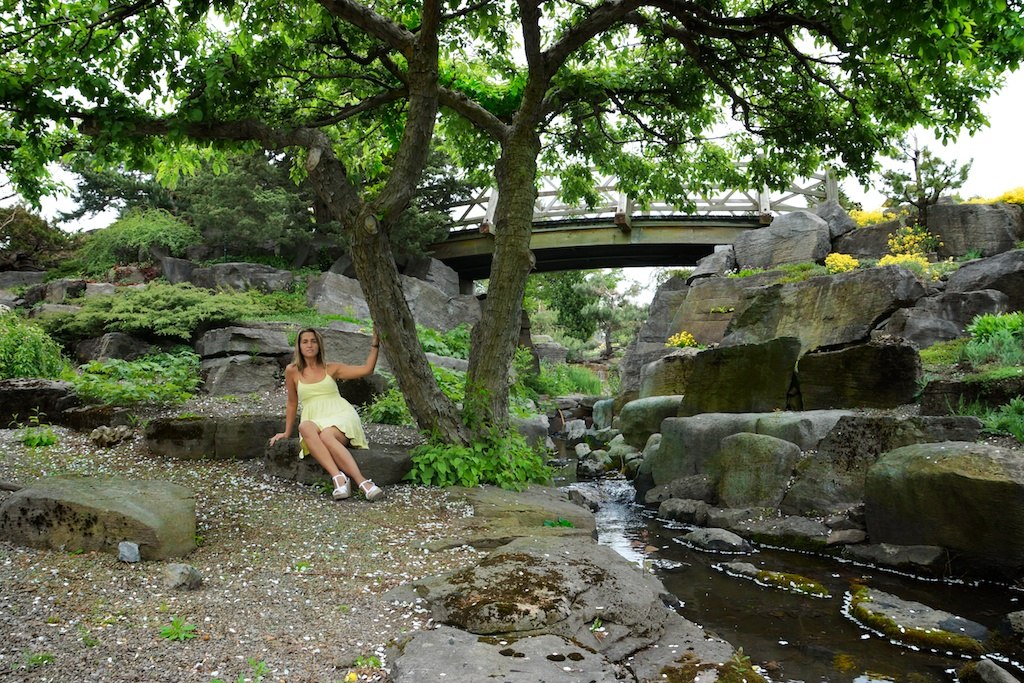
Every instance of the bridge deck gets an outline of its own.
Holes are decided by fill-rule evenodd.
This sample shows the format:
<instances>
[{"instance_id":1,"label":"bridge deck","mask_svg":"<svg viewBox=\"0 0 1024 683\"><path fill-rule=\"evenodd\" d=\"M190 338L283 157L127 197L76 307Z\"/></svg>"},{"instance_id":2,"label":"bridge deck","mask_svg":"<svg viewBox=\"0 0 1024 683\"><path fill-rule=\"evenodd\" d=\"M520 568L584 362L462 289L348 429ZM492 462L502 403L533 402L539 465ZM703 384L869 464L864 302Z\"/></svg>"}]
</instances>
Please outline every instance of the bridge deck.
<instances>
[{"instance_id":1,"label":"bridge deck","mask_svg":"<svg viewBox=\"0 0 1024 683\"><path fill-rule=\"evenodd\" d=\"M634 218L628 230L608 220L571 220L537 223L532 234L531 249L536 259L536 272L617 267L660 266L693 266L701 258L711 253L716 245L731 244L739 233L762 226L760 216L676 216L672 217ZM489 275L493 248L493 235L477 231L451 232L447 240L431 247L431 254L454 269L463 279L472 280L486 279Z\"/></svg>"}]
</instances>

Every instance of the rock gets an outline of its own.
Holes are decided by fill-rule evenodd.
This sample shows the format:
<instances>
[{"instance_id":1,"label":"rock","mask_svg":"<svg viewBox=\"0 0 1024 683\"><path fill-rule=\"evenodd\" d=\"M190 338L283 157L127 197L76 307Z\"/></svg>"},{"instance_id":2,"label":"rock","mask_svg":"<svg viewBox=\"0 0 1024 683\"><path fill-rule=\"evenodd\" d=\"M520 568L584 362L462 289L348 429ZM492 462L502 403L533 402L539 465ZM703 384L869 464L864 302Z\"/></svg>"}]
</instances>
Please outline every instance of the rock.
<instances>
[{"instance_id":1,"label":"rock","mask_svg":"<svg viewBox=\"0 0 1024 683\"><path fill-rule=\"evenodd\" d=\"M15 378L0 380L0 424L7 426L13 423L26 424L35 419L42 423L53 422L58 420L63 411L78 405L78 400L70 383L62 381L41 379Z\"/></svg>"},{"instance_id":2,"label":"rock","mask_svg":"<svg viewBox=\"0 0 1024 683\"><path fill-rule=\"evenodd\" d=\"M662 339L662 344L671 335L685 330L693 335L697 342L704 345L716 344L721 342L735 314L745 303L749 290L775 282L779 275L776 271L740 278L726 277L704 278L694 280L682 300L672 311L667 312L669 316L668 334Z\"/></svg>"},{"instance_id":3,"label":"rock","mask_svg":"<svg viewBox=\"0 0 1024 683\"><path fill-rule=\"evenodd\" d=\"M748 290L748 297L742 309L737 311L722 342L722 346L750 344L783 337L797 337L800 341L800 352L865 341L879 321L887 318L897 309L914 305L927 291L910 270L894 265L826 276L813 277L801 282L777 285Z\"/></svg>"},{"instance_id":4,"label":"rock","mask_svg":"<svg viewBox=\"0 0 1024 683\"><path fill-rule=\"evenodd\" d=\"M899 220L892 220L881 223L857 228L834 239L832 252L846 254L859 259L879 259L889 251L888 240L902 224Z\"/></svg>"},{"instance_id":5,"label":"rock","mask_svg":"<svg viewBox=\"0 0 1024 683\"><path fill-rule=\"evenodd\" d=\"M610 399L603 399L596 402L593 407L593 425L596 430L610 428L612 423L614 400Z\"/></svg>"},{"instance_id":6,"label":"rock","mask_svg":"<svg viewBox=\"0 0 1024 683\"><path fill-rule=\"evenodd\" d=\"M420 683L427 680L442 680L448 683L475 683L492 678L508 683L536 683L540 681L558 681L562 683L615 683L620 680L619 669L604 657L563 637L548 635L519 638L512 642L484 639L475 634L442 625L435 629L416 633L403 638L391 646L388 653L390 668L389 680L395 683ZM445 652L446 656L439 658L438 652Z\"/></svg>"},{"instance_id":7,"label":"rock","mask_svg":"<svg viewBox=\"0 0 1024 683\"><path fill-rule=\"evenodd\" d=\"M782 499L795 464L800 455L800 449L791 443L771 436L748 433L739 433L721 439L719 451L709 460L707 467L712 479L717 481L717 499L722 506L735 508L752 507L777 508Z\"/></svg>"},{"instance_id":8,"label":"rock","mask_svg":"<svg viewBox=\"0 0 1024 683\"><path fill-rule=\"evenodd\" d=\"M659 518L703 527L707 522L710 506L705 501L677 498L670 498L665 500L659 505L657 514Z\"/></svg>"},{"instance_id":9,"label":"rock","mask_svg":"<svg viewBox=\"0 0 1024 683\"><path fill-rule=\"evenodd\" d=\"M1024 536L1014 530L1024 528L1024 464L1018 452L981 443L944 442L906 446L886 453L868 471L865 484L865 506L868 533L874 542L908 545L934 545L948 548L955 562L983 572L1005 573L1015 577L1024 567Z\"/></svg>"},{"instance_id":10,"label":"rock","mask_svg":"<svg viewBox=\"0 0 1024 683\"><path fill-rule=\"evenodd\" d=\"M979 251L984 258L1012 250L1024 236L1024 208L1011 204L964 204L940 203L928 208L928 230L940 240L941 244L937 250L940 257L961 256L973 250Z\"/></svg>"},{"instance_id":11,"label":"rock","mask_svg":"<svg viewBox=\"0 0 1024 683\"><path fill-rule=\"evenodd\" d=\"M648 455L644 462L651 472L654 485L665 484L684 476L707 473L706 463L718 451L721 439L734 433L755 431L757 416L752 414L707 413L683 418L669 418L664 421L662 427L662 441L657 451Z\"/></svg>"},{"instance_id":12,"label":"rock","mask_svg":"<svg viewBox=\"0 0 1024 683\"><path fill-rule=\"evenodd\" d=\"M174 590L196 590L201 587L203 580L201 573L194 567L190 565L181 563L170 563L164 567L163 575L164 577L164 585L168 588Z\"/></svg>"},{"instance_id":13,"label":"rock","mask_svg":"<svg viewBox=\"0 0 1024 683\"><path fill-rule=\"evenodd\" d=\"M864 482L868 470L882 454L899 447L917 443L948 441L975 441L980 434L981 422L975 417L952 417L948 418L920 417L901 418L893 416L844 415L835 423L835 427L814 447L818 450L797 462L795 477L784 498L780 508L784 514L815 515L845 511L864 498Z\"/></svg>"},{"instance_id":14,"label":"rock","mask_svg":"<svg viewBox=\"0 0 1024 683\"><path fill-rule=\"evenodd\" d=\"M577 487L570 487L568 490L568 497L571 502L586 508L592 511L597 511L601 505L602 499L594 490Z\"/></svg>"},{"instance_id":15,"label":"rock","mask_svg":"<svg viewBox=\"0 0 1024 683\"><path fill-rule=\"evenodd\" d=\"M294 276L292 272L257 263L236 262L215 264L207 267L194 267L190 274L190 280L194 285L215 291L228 290L242 291L257 290L266 293L287 291L294 282Z\"/></svg>"},{"instance_id":16,"label":"rock","mask_svg":"<svg viewBox=\"0 0 1024 683\"><path fill-rule=\"evenodd\" d=\"M66 409L53 421L78 431L91 431L100 427L133 427L136 418L129 409L124 407L97 405L89 406L78 406Z\"/></svg>"},{"instance_id":17,"label":"rock","mask_svg":"<svg viewBox=\"0 0 1024 683\"><path fill-rule=\"evenodd\" d=\"M821 218L807 211L794 211L776 217L768 227L745 232L736 237L733 244L737 267L741 269L754 268L768 269L779 265L811 261L820 263L831 250L830 226Z\"/></svg>"},{"instance_id":18,"label":"rock","mask_svg":"<svg viewBox=\"0 0 1024 683\"><path fill-rule=\"evenodd\" d=\"M389 432L399 434L398 442L390 442L374 437L368 428L369 449L355 449L351 451L362 473L380 486L398 484L412 468L410 453L413 444L420 443L422 439L414 428L389 427ZM268 438L278 432L283 424L283 417L278 419L275 430L263 437L259 452L263 455L265 471L270 475L307 484L314 484L328 479L327 474L311 455L299 459L299 439L295 437L278 441L272 446L267 446Z\"/></svg>"},{"instance_id":19,"label":"rock","mask_svg":"<svg viewBox=\"0 0 1024 683\"><path fill-rule=\"evenodd\" d=\"M367 319L371 316L360 285L357 280L330 271L310 279L307 289L307 304L321 313L339 313L352 318Z\"/></svg>"},{"instance_id":20,"label":"rock","mask_svg":"<svg viewBox=\"0 0 1024 683\"><path fill-rule=\"evenodd\" d=\"M791 337L773 339L764 342L702 350L694 359L686 392L679 407L679 416L689 416L705 413L736 413L783 410L789 407L789 396L793 381L794 371L800 350L800 340Z\"/></svg>"},{"instance_id":21,"label":"rock","mask_svg":"<svg viewBox=\"0 0 1024 683\"><path fill-rule=\"evenodd\" d=\"M184 459L209 459L214 460L259 458L263 455L269 438L281 430L284 422L283 416L260 417L250 416L220 418L202 417L170 418L159 418L148 421L144 434L147 448L153 455Z\"/></svg>"},{"instance_id":22,"label":"rock","mask_svg":"<svg viewBox=\"0 0 1024 683\"><path fill-rule=\"evenodd\" d=\"M81 341L75 347L75 356L79 363L83 364L93 360L120 359L129 361L156 352L156 347L122 333L114 332L105 334L100 337Z\"/></svg>"},{"instance_id":23,"label":"rock","mask_svg":"<svg viewBox=\"0 0 1024 683\"><path fill-rule=\"evenodd\" d=\"M641 327L634 340L628 346L619 367L619 375L621 379L620 393L625 394L637 391L639 387L640 369L645 365L672 352L673 348L665 345L666 340L678 330L671 327L674 313L686 298L688 287L682 278L673 276L659 286L651 302L647 319Z\"/></svg>"},{"instance_id":24,"label":"rock","mask_svg":"<svg viewBox=\"0 0 1024 683\"><path fill-rule=\"evenodd\" d=\"M139 547L136 543L125 541L123 541L118 544L118 560L129 563L136 563L141 560Z\"/></svg>"},{"instance_id":25,"label":"rock","mask_svg":"<svg viewBox=\"0 0 1024 683\"><path fill-rule=\"evenodd\" d=\"M711 504L717 503L716 482L706 474L700 474L681 477L647 491L644 502L649 504L671 499L685 499L696 500Z\"/></svg>"},{"instance_id":26,"label":"rock","mask_svg":"<svg viewBox=\"0 0 1024 683\"><path fill-rule=\"evenodd\" d=\"M602 449L598 449L587 452L583 457L578 458L576 472L577 478L585 480L598 479L604 476L605 473L612 469L614 463L606 450Z\"/></svg>"},{"instance_id":27,"label":"rock","mask_svg":"<svg viewBox=\"0 0 1024 683\"><path fill-rule=\"evenodd\" d=\"M696 266L687 279L687 284L692 285L696 280L713 276L720 276L736 269L735 253L732 245L717 245L712 254L698 260Z\"/></svg>"},{"instance_id":28,"label":"rock","mask_svg":"<svg viewBox=\"0 0 1024 683\"><path fill-rule=\"evenodd\" d=\"M871 334L873 338L880 336L902 337L922 350L937 343L966 336L965 327L978 315L1003 313L1009 310L1008 296L996 290L981 290L968 292L945 292L922 298L912 307L898 309Z\"/></svg>"},{"instance_id":29,"label":"rock","mask_svg":"<svg viewBox=\"0 0 1024 683\"><path fill-rule=\"evenodd\" d=\"M940 547L919 545L911 546L903 546L885 543L880 544L848 546L843 550L842 555L845 559L874 566L886 567L914 574L930 576L942 576L947 566L948 559L946 551Z\"/></svg>"},{"instance_id":30,"label":"rock","mask_svg":"<svg viewBox=\"0 0 1024 683\"><path fill-rule=\"evenodd\" d=\"M18 545L69 551L101 551L116 555L121 541L130 541L138 545L141 559L156 560L187 555L194 548L196 525L194 494L184 487L166 481L120 479L99 477L51 477L39 480L12 494L0 505L0 538Z\"/></svg>"},{"instance_id":31,"label":"rock","mask_svg":"<svg viewBox=\"0 0 1024 683\"><path fill-rule=\"evenodd\" d=\"M963 683L1020 683L1019 679L988 658L984 658L965 665L956 671L957 680Z\"/></svg>"},{"instance_id":32,"label":"rock","mask_svg":"<svg viewBox=\"0 0 1024 683\"><path fill-rule=\"evenodd\" d=\"M252 393L263 393L277 388L283 381L283 370L279 360L260 356L237 355L204 359L201 363L202 388L205 393L214 396L242 395Z\"/></svg>"},{"instance_id":33,"label":"rock","mask_svg":"<svg viewBox=\"0 0 1024 683\"><path fill-rule=\"evenodd\" d=\"M752 552L753 548L750 543L734 533L722 528L701 528L679 537L679 541L700 550L715 552L735 554L748 553Z\"/></svg>"},{"instance_id":34,"label":"rock","mask_svg":"<svg viewBox=\"0 0 1024 683\"><path fill-rule=\"evenodd\" d=\"M0 290L6 290L35 285L42 284L46 276L46 271L21 271L5 270L0 272Z\"/></svg>"},{"instance_id":35,"label":"rock","mask_svg":"<svg viewBox=\"0 0 1024 683\"><path fill-rule=\"evenodd\" d=\"M891 408L914 402L922 373L921 361L916 346L899 339L876 339L867 344L861 344L834 351L808 353L801 357L797 369L801 404L803 408L810 410L845 408Z\"/></svg>"},{"instance_id":36,"label":"rock","mask_svg":"<svg viewBox=\"0 0 1024 683\"><path fill-rule=\"evenodd\" d=\"M407 261L402 271L403 275L426 282L448 296L457 296L461 294L468 294L472 292L463 292L458 273L440 260L425 256L411 256Z\"/></svg>"},{"instance_id":37,"label":"rock","mask_svg":"<svg viewBox=\"0 0 1024 683\"><path fill-rule=\"evenodd\" d=\"M731 528L756 541L770 545L800 550L820 551L826 548L829 530L823 523L815 519L797 516L785 516L787 517L739 521Z\"/></svg>"},{"instance_id":38,"label":"rock","mask_svg":"<svg viewBox=\"0 0 1024 683\"><path fill-rule=\"evenodd\" d=\"M365 363L370 348L371 332L358 325L343 321L332 321L326 329L320 329L324 342L324 356L332 362L338 362L357 366ZM376 368L376 372L390 372L390 366L387 360L386 352L379 354Z\"/></svg>"},{"instance_id":39,"label":"rock","mask_svg":"<svg viewBox=\"0 0 1024 683\"><path fill-rule=\"evenodd\" d=\"M920 397L920 412L924 415L951 415L960 411L961 406L976 404L993 409L1008 403L1016 397L1024 394L1024 377L1012 376L993 379L972 377L965 379L944 379L928 381Z\"/></svg>"},{"instance_id":40,"label":"rock","mask_svg":"<svg viewBox=\"0 0 1024 683\"><path fill-rule=\"evenodd\" d=\"M554 341L546 342L533 342L534 348L541 363L558 364L565 363L568 355L568 349Z\"/></svg>"},{"instance_id":41,"label":"rock","mask_svg":"<svg viewBox=\"0 0 1024 683\"><path fill-rule=\"evenodd\" d=\"M642 399L655 396L678 395L684 395L691 371L694 357L699 353L697 348L686 348L676 350L660 359L651 362L643 366L641 373L639 396Z\"/></svg>"},{"instance_id":42,"label":"rock","mask_svg":"<svg viewBox=\"0 0 1024 683\"><path fill-rule=\"evenodd\" d=\"M1009 310L1024 310L1024 250L1015 249L991 257L968 262L951 274L947 280L946 291L950 293L968 292L989 289L997 290L1007 295Z\"/></svg>"},{"instance_id":43,"label":"rock","mask_svg":"<svg viewBox=\"0 0 1024 683\"><path fill-rule=\"evenodd\" d=\"M642 448L653 433L660 432L662 421L667 418L676 416L682 397L678 396L658 396L654 397L637 399L628 403L623 407L619 416L619 428L627 443L637 448Z\"/></svg>"},{"instance_id":44,"label":"rock","mask_svg":"<svg viewBox=\"0 0 1024 683\"><path fill-rule=\"evenodd\" d=\"M165 256L159 259L159 267L164 278L171 284L179 284L185 282L191 282L192 274L196 267L194 263L189 260Z\"/></svg>"},{"instance_id":45,"label":"rock","mask_svg":"<svg viewBox=\"0 0 1024 683\"><path fill-rule=\"evenodd\" d=\"M866 532L860 529L847 529L843 530L833 530L829 532L826 541L826 546L847 545L863 543L867 540L867 536Z\"/></svg>"},{"instance_id":46,"label":"rock","mask_svg":"<svg viewBox=\"0 0 1024 683\"><path fill-rule=\"evenodd\" d=\"M814 213L828 224L830 238L834 240L857 229L857 223L853 219L840 204L837 200L832 199L821 203L814 207Z\"/></svg>"},{"instance_id":47,"label":"rock","mask_svg":"<svg viewBox=\"0 0 1024 683\"><path fill-rule=\"evenodd\" d=\"M891 594L865 587L855 591L850 600L850 616L868 627L882 632L887 636L904 644L942 652L951 651L977 656L985 652L988 639L988 630L980 624L918 602L904 600Z\"/></svg>"},{"instance_id":48,"label":"rock","mask_svg":"<svg viewBox=\"0 0 1024 683\"><path fill-rule=\"evenodd\" d=\"M94 429L89 436L90 441L100 448L108 448L121 442L133 436L134 430L130 427L122 425L114 427L106 426L101 426Z\"/></svg>"},{"instance_id":49,"label":"rock","mask_svg":"<svg viewBox=\"0 0 1024 683\"><path fill-rule=\"evenodd\" d=\"M283 357L289 359L293 353L293 348L283 330L275 329L235 326L229 326L211 330L203 334L195 344L196 353L204 359L233 357L237 355Z\"/></svg>"}]
</instances>

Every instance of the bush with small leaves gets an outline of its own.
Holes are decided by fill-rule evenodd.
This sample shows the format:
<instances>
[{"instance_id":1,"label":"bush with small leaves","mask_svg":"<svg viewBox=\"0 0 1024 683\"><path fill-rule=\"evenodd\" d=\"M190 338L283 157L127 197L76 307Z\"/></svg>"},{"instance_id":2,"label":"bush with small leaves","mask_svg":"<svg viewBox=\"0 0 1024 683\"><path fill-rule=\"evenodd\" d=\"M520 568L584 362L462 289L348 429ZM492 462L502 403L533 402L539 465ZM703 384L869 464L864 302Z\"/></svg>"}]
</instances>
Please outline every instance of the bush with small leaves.
<instances>
[{"instance_id":1,"label":"bush with small leaves","mask_svg":"<svg viewBox=\"0 0 1024 683\"><path fill-rule=\"evenodd\" d=\"M825 259L825 266L830 274L836 274L851 271L857 269L860 265L859 261L851 255L839 253L830 253Z\"/></svg>"},{"instance_id":2,"label":"bush with small leaves","mask_svg":"<svg viewBox=\"0 0 1024 683\"><path fill-rule=\"evenodd\" d=\"M0 313L0 379L21 378L58 378L70 366L64 357L60 345L39 326L23 319L14 312Z\"/></svg>"}]
</instances>

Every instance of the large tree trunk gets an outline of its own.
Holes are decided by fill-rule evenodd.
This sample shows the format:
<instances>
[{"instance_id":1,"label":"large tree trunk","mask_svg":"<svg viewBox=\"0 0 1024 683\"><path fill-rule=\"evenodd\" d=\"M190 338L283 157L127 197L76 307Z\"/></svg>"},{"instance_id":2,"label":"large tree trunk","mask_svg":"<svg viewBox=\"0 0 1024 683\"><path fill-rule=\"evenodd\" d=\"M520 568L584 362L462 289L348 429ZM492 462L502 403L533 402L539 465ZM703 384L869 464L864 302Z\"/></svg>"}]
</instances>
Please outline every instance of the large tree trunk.
<instances>
[{"instance_id":1,"label":"large tree trunk","mask_svg":"<svg viewBox=\"0 0 1024 683\"><path fill-rule=\"evenodd\" d=\"M494 427L503 432L508 426L509 371L519 336L522 306L527 277L532 267L530 242L536 191L537 158L540 148L539 137L531 130L511 137L505 145L496 168L498 199L496 210L494 250L486 303L481 319L473 330L464 410L466 423L476 431Z\"/></svg>"}]
</instances>

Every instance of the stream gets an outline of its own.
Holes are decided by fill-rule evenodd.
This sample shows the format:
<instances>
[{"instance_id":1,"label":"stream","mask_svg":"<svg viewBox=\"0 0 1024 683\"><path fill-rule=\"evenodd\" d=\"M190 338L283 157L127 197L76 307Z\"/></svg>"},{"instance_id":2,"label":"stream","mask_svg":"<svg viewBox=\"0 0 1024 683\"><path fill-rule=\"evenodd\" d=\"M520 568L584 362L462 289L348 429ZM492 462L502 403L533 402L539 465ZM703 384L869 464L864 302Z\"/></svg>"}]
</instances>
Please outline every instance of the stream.
<instances>
[{"instance_id":1,"label":"stream","mask_svg":"<svg viewBox=\"0 0 1024 683\"><path fill-rule=\"evenodd\" d=\"M851 580L970 619L995 630L1004 614L1024 609L1024 591L1005 585L943 582L923 579L810 554L760 547L751 555L726 555L697 551L681 544L676 540L694 527L657 519L655 512L633 502L635 490L625 478L570 484L575 488L589 488L602 502L597 517L598 542L610 546L631 562L648 567L680 601L678 613L742 649L772 682L872 683L876 681L923 683L955 681L954 671L969 659L916 650L895 644L844 616L844 602ZM823 599L772 589L724 573L715 566L728 561L749 562L762 569L798 574L817 580L828 588L833 597ZM1010 652L992 656L1002 667L1017 677L1024 677L1021 652Z\"/></svg>"}]
</instances>

